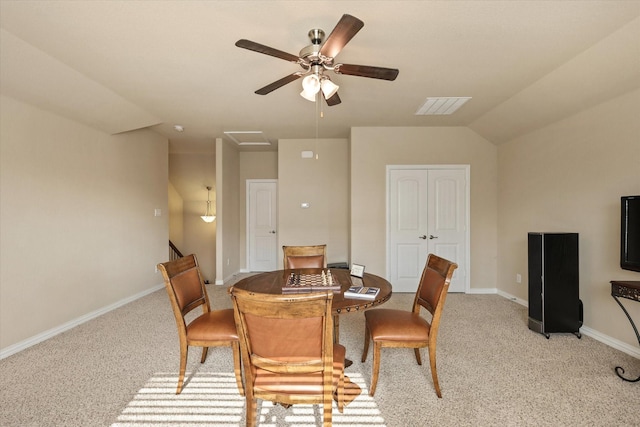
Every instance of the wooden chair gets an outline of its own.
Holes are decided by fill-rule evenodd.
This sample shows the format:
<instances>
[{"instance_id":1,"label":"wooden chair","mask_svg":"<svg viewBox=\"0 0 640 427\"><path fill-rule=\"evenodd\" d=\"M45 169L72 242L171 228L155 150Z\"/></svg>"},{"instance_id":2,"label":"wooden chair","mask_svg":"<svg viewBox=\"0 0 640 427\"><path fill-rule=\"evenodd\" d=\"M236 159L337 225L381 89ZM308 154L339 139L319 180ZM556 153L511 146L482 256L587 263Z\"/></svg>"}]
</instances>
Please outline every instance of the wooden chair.
<instances>
[{"instance_id":1,"label":"wooden chair","mask_svg":"<svg viewBox=\"0 0 640 427\"><path fill-rule=\"evenodd\" d=\"M283 246L284 260L284 269L311 268L327 268L326 255L326 245L315 245L313 246Z\"/></svg>"},{"instance_id":2,"label":"wooden chair","mask_svg":"<svg viewBox=\"0 0 640 427\"><path fill-rule=\"evenodd\" d=\"M412 311L406 311L394 309L376 309L365 311L365 322L366 326L364 347L362 362L366 361L370 340L374 341L373 356L373 373L369 395L373 396L375 392L380 368L380 351L381 347L413 348L417 362L421 366L420 348L428 347L432 377L437 396L442 398L436 370L436 342L442 311L452 276L457 264L432 254L429 254L413 303ZM430 323L420 315L421 308L425 308L431 315Z\"/></svg>"},{"instance_id":3,"label":"wooden chair","mask_svg":"<svg viewBox=\"0 0 640 427\"><path fill-rule=\"evenodd\" d=\"M233 313L233 309L211 311L210 303L198 264L196 256L192 254L173 261L158 264L158 268L163 274L165 286L169 296L177 325L180 344L180 369L176 395L181 393L183 385L189 346L195 346L202 347L201 363L205 362L209 347L227 346L232 348L234 361L234 369L239 393L244 396L241 371L239 342ZM185 316L200 306L202 310L202 314L187 323Z\"/></svg>"},{"instance_id":4,"label":"wooden chair","mask_svg":"<svg viewBox=\"0 0 640 427\"><path fill-rule=\"evenodd\" d=\"M344 370L345 348L333 342L331 309L333 296L332 291L284 295L255 293L231 287L230 292L233 302L237 328L239 333L245 380L246 412L246 426L254 426L257 418L257 399L267 400L285 405L300 403L323 404L323 426L332 426L332 400L335 393L339 411L344 412Z\"/></svg>"}]
</instances>

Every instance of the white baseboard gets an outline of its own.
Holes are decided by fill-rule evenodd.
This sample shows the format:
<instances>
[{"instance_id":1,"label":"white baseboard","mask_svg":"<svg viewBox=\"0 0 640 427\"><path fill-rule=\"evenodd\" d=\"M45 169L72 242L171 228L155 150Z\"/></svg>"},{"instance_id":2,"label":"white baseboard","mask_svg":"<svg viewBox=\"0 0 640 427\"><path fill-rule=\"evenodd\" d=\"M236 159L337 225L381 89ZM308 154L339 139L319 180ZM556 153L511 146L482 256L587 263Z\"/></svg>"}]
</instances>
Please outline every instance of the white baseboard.
<instances>
[{"instance_id":1,"label":"white baseboard","mask_svg":"<svg viewBox=\"0 0 640 427\"><path fill-rule=\"evenodd\" d=\"M636 358L640 359L640 348L638 348L599 332L586 326L582 326L580 329L581 334L588 336L609 346ZM528 308L528 302L501 291L496 292L501 296L518 303Z\"/></svg>"},{"instance_id":2,"label":"white baseboard","mask_svg":"<svg viewBox=\"0 0 640 427\"><path fill-rule=\"evenodd\" d=\"M66 323L25 340L0 350L0 360L17 353L27 348L53 337L72 328L145 296L163 288L165 284L160 284L142 292L92 312ZM640 349L618 340L601 333L583 325L580 332L609 346L639 359L640 359ZM509 294L493 288L473 288L467 293L472 294L497 294L503 297L526 307L528 306L528 302ZM232 279L234 275L239 273L235 273L219 284L217 280L215 285L221 285Z\"/></svg>"},{"instance_id":3,"label":"white baseboard","mask_svg":"<svg viewBox=\"0 0 640 427\"><path fill-rule=\"evenodd\" d=\"M518 298L510 294L506 293L502 291L497 291L497 294L505 298L518 303L519 304L525 307L528 307L528 301Z\"/></svg>"},{"instance_id":4,"label":"white baseboard","mask_svg":"<svg viewBox=\"0 0 640 427\"><path fill-rule=\"evenodd\" d=\"M243 272L243 270L241 270L238 272L233 273L222 280L217 280L215 281L215 285L224 285L224 284L229 282L230 281L238 274Z\"/></svg>"},{"instance_id":5,"label":"white baseboard","mask_svg":"<svg viewBox=\"0 0 640 427\"><path fill-rule=\"evenodd\" d=\"M89 313L73 320L34 336L30 338L12 345L0 350L0 360L10 356L23 350L55 336L79 325L102 315L163 288L165 284L160 284L144 291Z\"/></svg>"},{"instance_id":6,"label":"white baseboard","mask_svg":"<svg viewBox=\"0 0 640 427\"><path fill-rule=\"evenodd\" d=\"M640 348L632 346L626 343L613 338L601 333L583 325L580 329L581 333L597 340L609 346L625 353L638 359L640 359Z\"/></svg>"}]
</instances>

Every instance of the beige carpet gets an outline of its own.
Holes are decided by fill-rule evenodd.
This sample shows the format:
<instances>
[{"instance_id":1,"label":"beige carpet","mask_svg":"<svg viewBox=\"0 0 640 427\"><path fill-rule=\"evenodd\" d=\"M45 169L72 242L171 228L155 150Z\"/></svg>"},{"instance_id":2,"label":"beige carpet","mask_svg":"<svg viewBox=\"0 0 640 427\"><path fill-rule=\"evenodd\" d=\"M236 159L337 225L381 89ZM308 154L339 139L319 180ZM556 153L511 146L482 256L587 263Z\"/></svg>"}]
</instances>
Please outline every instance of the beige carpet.
<instances>
[{"instance_id":1,"label":"beige carpet","mask_svg":"<svg viewBox=\"0 0 640 427\"><path fill-rule=\"evenodd\" d=\"M628 383L618 379L613 370L618 364L625 367L629 375L640 376L640 361L588 337L577 339L573 334L554 334L549 340L528 330L526 308L496 295L472 295L450 294L445 306L438 346L438 370L443 398L438 400L433 389L427 354L423 352L423 366L416 365L411 349L383 349L379 382L375 398L368 397L372 357L370 353L366 363L360 363L365 321L361 312L341 316L341 341L347 348L347 357L355 361L346 374L364 391L341 414L334 410L334 426L400 427L447 426L640 426L640 383ZM161 290L10 357L0 361L0 427L53 426L169 427L180 426L244 426L244 401L235 387L230 349L211 349L206 363L199 364L200 350L191 351L188 363L190 379L181 395L175 395L179 357L176 328L166 292ZM320 407L311 405L295 405L288 409L262 402L260 426L299 427L321 425ZM208 285L214 308L230 307L226 286ZM413 295L395 293L385 307L409 308Z\"/></svg>"}]
</instances>

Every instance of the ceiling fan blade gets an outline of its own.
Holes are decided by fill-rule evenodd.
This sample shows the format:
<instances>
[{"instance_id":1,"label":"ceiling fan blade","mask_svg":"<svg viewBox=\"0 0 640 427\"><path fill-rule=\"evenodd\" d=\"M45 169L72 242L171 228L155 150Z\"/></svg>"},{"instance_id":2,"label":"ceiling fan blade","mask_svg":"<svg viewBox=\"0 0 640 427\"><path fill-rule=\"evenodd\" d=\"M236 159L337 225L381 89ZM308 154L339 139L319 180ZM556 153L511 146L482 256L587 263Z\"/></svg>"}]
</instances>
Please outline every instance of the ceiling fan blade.
<instances>
[{"instance_id":1,"label":"ceiling fan blade","mask_svg":"<svg viewBox=\"0 0 640 427\"><path fill-rule=\"evenodd\" d=\"M326 39L321 48L319 53L327 57L334 58L342 49L355 35L364 25L363 21L353 16L346 14L345 13L330 34Z\"/></svg>"},{"instance_id":2,"label":"ceiling fan blade","mask_svg":"<svg viewBox=\"0 0 640 427\"><path fill-rule=\"evenodd\" d=\"M395 80L399 72L398 69L359 65L347 64L339 64L335 66L334 71L339 74L358 76L392 81Z\"/></svg>"},{"instance_id":3,"label":"ceiling fan blade","mask_svg":"<svg viewBox=\"0 0 640 427\"><path fill-rule=\"evenodd\" d=\"M341 103L341 100L337 92L334 95L327 99L326 97L325 100L328 106L333 106Z\"/></svg>"},{"instance_id":4,"label":"ceiling fan blade","mask_svg":"<svg viewBox=\"0 0 640 427\"><path fill-rule=\"evenodd\" d=\"M287 84L300 78L302 76L298 73L294 73L274 82L259 89L254 92L260 95L265 95Z\"/></svg>"},{"instance_id":5,"label":"ceiling fan blade","mask_svg":"<svg viewBox=\"0 0 640 427\"><path fill-rule=\"evenodd\" d=\"M298 56L273 48L248 40L244 39L240 39L234 44L238 47L264 54L296 63L301 59Z\"/></svg>"}]
</instances>

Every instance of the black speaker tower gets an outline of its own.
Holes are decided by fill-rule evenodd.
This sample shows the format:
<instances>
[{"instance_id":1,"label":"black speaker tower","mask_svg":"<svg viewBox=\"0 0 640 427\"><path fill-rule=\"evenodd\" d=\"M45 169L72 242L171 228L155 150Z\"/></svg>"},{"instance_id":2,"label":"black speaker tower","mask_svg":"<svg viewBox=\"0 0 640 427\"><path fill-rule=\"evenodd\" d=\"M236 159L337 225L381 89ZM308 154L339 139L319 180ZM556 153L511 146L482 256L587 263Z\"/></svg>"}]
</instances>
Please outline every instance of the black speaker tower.
<instances>
[{"instance_id":1,"label":"black speaker tower","mask_svg":"<svg viewBox=\"0 0 640 427\"><path fill-rule=\"evenodd\" d=\"M579 331L583 321L582 303L579 297L579 278L578 233L538 233L530 232L528 236L528 265L529 329L542 334L549 338L551 333L574 333L578 338L582 337Z\"/></svg>"}]
</instances>

